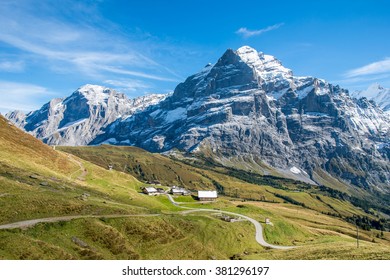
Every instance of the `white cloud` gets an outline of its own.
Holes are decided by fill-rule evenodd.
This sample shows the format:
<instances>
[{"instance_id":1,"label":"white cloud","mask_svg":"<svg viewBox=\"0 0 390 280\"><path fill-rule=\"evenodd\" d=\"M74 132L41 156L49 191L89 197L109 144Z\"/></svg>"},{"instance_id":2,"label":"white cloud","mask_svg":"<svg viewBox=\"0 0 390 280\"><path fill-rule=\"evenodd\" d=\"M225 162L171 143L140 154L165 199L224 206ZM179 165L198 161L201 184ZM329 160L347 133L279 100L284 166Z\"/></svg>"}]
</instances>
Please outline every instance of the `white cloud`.
<instances>
[{"instance_id":1,"label":"white cloud","mask_svg":"<svg viewBox=\"0 0 390 280\"><path fill-rule=\"evenodd\" d=\"M390 73L388 74L383 74L371 76L361 76L353 77L345 79L337 80L332 81L332 83L337 84L353 84L360 83L364 82L365 83L377 81L381 80L385 80L390 78Z\"/></svg>"},{"instance_id":2,"label":"white cloud","mask_svg":"<svg viewBox=\"0 0 390 280\"><path fill-rule=\"evenodd\" d=\"M128 93L129 92L136 92L150 88L150 85L147 84L142 81L136 80L132 80L126 79L128 80L107 80L103 81L103 83L114 87L119 91Z\"/></svg>"},{"instance_id":3,"label":"white cloud","mask_svg":"<svg viewBox=\"0 0 390 280\"><path fill-rule=\"evenodd\" d=\"M0 71L7 72L21 72L24 70L25 66L25 65L24 61L0 61Z\"/></svg>"},{"instance_id":4,"label":"white cloud","mask_svg":"<svg viewBox=\"0 0 390 280\"><path fill-rule=\"evenodd\" d=\"M345 75L348 78L371 75L379 74L383 73L390 72L390 58L386 58L383 60L379 61L354 69L347 71Z\"/></svg>"},{"instance_id":5,"label":"white cloud","mask_svg":"<svg viewBox=\"0 0 390 280\"><path fill-rule=\"evenodd\" d=\"M166 68L161 66L152 60L134 51L128 50L126 52L118 53L114 53L110 51L88 50L75 50L69 46L69 50L56 50L55 48L45 47L38 43L30 42L9 34L0 34L0 40L20 49L43 57L49 61L53 69L56 65L56 62L65 62L70 64L85 75L96 77L101 71L133 76L162 81L177 81L177 78L171 78L161 75L157 75L149 74L150 71L146 72L145 69L153 69L155 70L159 68L166 70ZM144 71L129 70L132 68L144 69ZM172 74L172 71L164 71L167 73ZM75 69L69 69L74 72ZM117 66L123 67L122 69Z\"/></svg>"},{"instance_id":6,"label":"white cloud","mask_svg":"<svg viewBox=\"0 0 390 280\"><path fill-rule=\"evenodd\" d=\"M113 74L111 78L126 75L161 81L177 81L177 74L144 54L148 52L152 53L145 43L120 32L116 32L117 27L99 17L97 11L88 12L91 8L87 5L81 5L72 4L72 1L65 1L71 6L64 11L49 2L35 4L35 1L25 1L21 3L10 1L2 4L0 11L0 42L6 43L24 54L29 54L32 58L29 62L39 61L39 66L46 62L47 68L55 72L80 73L85 77L90 77L102 79L109 73ZM59 11L64 12L68 11L72 18L72 22L65 17L56 16ZM12 69L11 65L5 64L0 69Z\"/></svg>"},{"instance_id":7,"label":"white cloud","mask_svg":"<svg viewBox=\"0 0 390 280\"><path fill-rule=\"evenodd\" d=\"M34 110L38 108L43 105L43 100L48 100L53 97L53 93L46 88L41 86L36 85L27 83L18 83L0 80L0 111L4 113L12 110L16 110L29 111Z\"/></svg>"},{"instance_id":8,"label":"white cloud","mask_svg":"<svg viewBox=\"0 0 390 280\"><path fill-rule=\"evenodd\" d=\"M146 73L142 72L127 70L115 67L105 66L96 66L99 68L108 72L133 76L161 81L166 81L177 82L180 80L169 78L163 77Z\"/></svg>"},{"instance_id":9,"label":"white cloud","mask_svg":"<svg viewBox=\"0 0 390 280\"><path fill-rule=\"evenodd\" d=\"M249 30L245 27L242 27L236 31L236 34L243 36L245 38L247 38L260 35L266 32L267 32L278 29L279 28L285 24L283 23L279 23L262 29L256 30Z\"/></svg>"}]
</instances>

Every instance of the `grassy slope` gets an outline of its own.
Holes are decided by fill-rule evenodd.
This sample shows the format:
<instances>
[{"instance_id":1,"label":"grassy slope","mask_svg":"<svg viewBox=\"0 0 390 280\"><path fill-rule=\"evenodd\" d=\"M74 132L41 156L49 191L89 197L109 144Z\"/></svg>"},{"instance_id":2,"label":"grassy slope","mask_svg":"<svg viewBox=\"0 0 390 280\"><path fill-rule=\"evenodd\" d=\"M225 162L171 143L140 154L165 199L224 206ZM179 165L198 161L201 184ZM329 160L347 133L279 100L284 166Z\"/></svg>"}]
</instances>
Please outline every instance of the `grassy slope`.
<instances>
[{"instance_id":1,"label":"grassy slope","mask_svg":"<svg viewBox=\"0 0 390 280\"><path fill-rule=\"evenodd\" d=\"M382 238L378 238L379 232L361 232L362 239L359 254L348 254L345 248L353 249L353 226L341 220L321 214L317 211L285 203L245 202L242 198L255 199L262 194L268 201L283 202L281 198L274 196L273 192L295 195L291 190L280 190L264 185L251 184L211 169L201 169L168 159L159 155L152 155L141 150L105 147L100 156L99 147L93 147L95 159L90 158L91 162L101 163L102 167L63 152L56 151L10 125L0 116L0 224L33 218L66 215L124 213L162 213L162 216L138 218L88 218L56 223L42 223L28 229L0 230L0 259L210 259L245 258L249 259L266 258L286 259L321 258L363 258L390 259L390 236L386 232ZM265 237L272 243L288 245L300 245L297 249L286 251L267 250L254 242L254 227L247 222L227 223L210 214L176 215L180 209L171 205L165 197L150 197L139 194L141 183L128 174L106 170L106 161L120 158L124 154L135 163L143 162L145 176L161 179L167 174L166 184L179 183L192 188L208 188L222 185L226 193L234 194L237 188L241 198L223 197L215 204L199 204L189 198L181 199L192 207L207 208L218 208L245 214L261 221L269 216L275 227L265 226ZM316 198L297 193L295 199L311 200ZM339 205L347 212L359 210L351 206ZM336 205L336 200L326 197L326 203ZM86 200L80 199L83 193L91 194Z\"/></svg>"},{"instance_id":2,"label":"grassy slope","mask_svg":"<svg viewBox=\"0 0 390 280\"><path fill-rule=\"evenodd\" d=\"M158 154L152 154L136 147L114 147L107 145L103 145L96 147L92 146L84 147L59 147L60 150L73 154L79 157L92 162L104 168L111 164L113 165L113 169L131 174L141 181L159 180L165 185L183 185L191 189L205 187L211 187L213 184L206 178L200 174L198 170L184 164L178 162L174 162L163 156Z\"/></svg>"},{"instance_id":3,"label":"grassy slope","mask_svg":"<svg viewBox=\"0 0 390 280\"><path fill-rule=\"evenodd\" d=\"M225 222L207 215L193 215L186 217L179 215L166 215L157 217L101 219L93 218L79 219L66 222L42 223L28 229L0 230L0 259L80 259L177 258L197 259L218 258L229 258L233 252L245 250L252 247L259 247L253 239L254 229L247 225L238 225L227 226ZM150 197L139 194L139 188L142 184L131 176L117 171L111 171L63 152L56 151L27 134L22 132L0 117L0 225L17 221L37 218L68 215L86 215L152 213L171 213L178 211L163 197ZM195 175L190 178L196 180L205 178ZM84 193L90 194L86 200L81 199ZM81 244L73 240L82 240ZM243 241L237 242L238 237Z\"/></svg>"},{"instance_id":4,"label":"grassy slope","mask_svg":"<svg viewBox=\"0 0 390 280\"><path fill-rule=\"evenodd\" d=\"M212 258L225 259L238 252L258 247L253 238L254 229L245 227L241 225L229 225L219 220L205 216L191 216L185 217L177 216L159 217L102 219L84 219L52 224L41 224L25 231L17 230L0 231L0 255L7 259L120 259L208 259ZM72 241L75 237L83 242L81 246Z\"/></svg>"},{"instance_id":5,"label":"grassy slope","mask_svg":"<svg viewBox=\"0 0 390 280\"><path fill-rule=\"evenodd\" d=\"M154 206L149 201L137 196L137 191L141 183L131 176L118 172L109 172L95 165L54 150L33 137L21 131L0 117L0 206L1 211L0 223L8 223L21 220L59 215L86 214L126 213L150 212L149 209L136 207ZM89 197L85 200L80 199L83 193L88 193ZM128 203L132 197L138 197L132 203Z\"/></svg>"},{"instance_id":6,"label":"grassy slope","mask_svg":"<svg viewBox=\"0 0 390 280\"><path fill-rule=\"evenodd\" d=\"M121 147L105 145L97 147L58 147L63 151L68 152L106 168L109 164L113 164L114 169L123 171L136 177L140 180L150 180L157 179L166 185L182 185L190 189L206 189L223 188L223 193L230 197L237 197L248 200L265 200L271 202L284 202L283 198L273 195L277 194L291 198L299 203L304 204L306 208L314 209L322 213L330 213L336 215L350 216L355 215L366 215L362 210L355 207L350 203L346 201L341 201L319 193L313 186L295 181L282 179L271 179L271 182L280 185L283 189L276 189L267 184L267 182L252 183L239 179L240 177L231 176L232 171L227 170L218 166L209 166L205 168L201 168L181 161L173 160L158 154L153 154L139 148L133 147ZM242 175L238 172L234 171L233 174Z\"/></svg>"},{"instance_id":7,"label":"grassy slope","mask_svg":"<svg viewBox=\"0 0 390 280\"><path fill-rule=\"evenodd\" d=\"M225 169L217 167L207 167L203 169L159 155L151 154L138 148L130 147L122 147L105 146L101 147L61 147L61 149L105 166L108 162L114 164L114 168L122 169L136 176L142 176L135 171L139 165L142 170L149 170L143 175L162 174L158 177L149 177L149 179L158 179L167 184L171 182L178 184L174 179L177 172L171 172L180 166L181 178L188 178L197 176L196 182L209 182L215 188L215 183L222 187L227 196L222 196L218 203L210 204L200 204L187 197L183 198L178 197L178 201L186 202L189 206L197 208L215 208L242 213L262 221L269 216L276 226L265 228L265 237L272 243L286 245L300 245L301 247L290 251L267 254L275 250L265 250L261 248L252 248L247 254L237 251L235 255L240 255L241 258L286 258L348 258L390 258L389 252L389 238L385 233L383 238L379 238L381 232L373 230L359 233L366 242L357 255L347 254L340 244L344 244L349 248L353 248L355 240L354 226L337 218L321 214L330 213L335 216L368 215L347 201L339 200L322 194L317 189L307 190L307 185L287 180L276 180L283 188L276 189L265 184L259 184L249 183L232 176L228 176ZM286 196L293 199L299 203L305 204L305 207L289 204L283 199L274 195L275 194ZM178 183L190 188L197 188L196 184L191 186L192 180L187 179ZM155 198L168 207L170 203L165 197ZM320 254L321 250L330 247L328 253ZM326 221L327 227L325 228L317 221ZM250 201L264 199L272 203ZM245 208L235 207L239 204L245 204ZM308 249L311 253L307 254Z\"/></svg>"}]
</instances>

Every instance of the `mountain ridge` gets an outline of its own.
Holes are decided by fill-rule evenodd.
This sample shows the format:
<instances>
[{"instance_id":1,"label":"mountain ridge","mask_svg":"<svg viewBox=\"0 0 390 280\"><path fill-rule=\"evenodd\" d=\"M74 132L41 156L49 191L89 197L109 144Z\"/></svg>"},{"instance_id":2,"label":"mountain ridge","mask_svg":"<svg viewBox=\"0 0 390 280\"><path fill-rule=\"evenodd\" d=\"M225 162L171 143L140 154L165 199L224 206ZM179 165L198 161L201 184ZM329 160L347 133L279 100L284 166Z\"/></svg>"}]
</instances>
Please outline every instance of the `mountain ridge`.
<instances>
[{"instance_id":1,"label":"mountain ridge","mask_svg":"<svg viewBox=\"0 0 390 280\"><path fill-rule=\"evenodd\" d=\"M390 136L389 117L374 103L364 98L357 99L350 96L349 91L318 78L307 76L294 76L292 71L284 66L275 57L261 53L246 45L236 50L228 49L215 64L210 64L178 85L172 94L162 97L154 102L142 101L140 110L131 113L114 110L110 120L105 119L80 143L57 129L79 127L86 114L91 114L90 106L79 106L76 115L62 118L62 126L53 125L63 142L57 141L45 126L35 125L36 136L47 143L69 145L93 145L106 144L138 146L152 152L169 152L178 149L184 152L196 154L207 154L225 164L232 164L233 160L251 164L247 166L263 174L272 169L285 176L312 183L318 182L318 176L324 172L328 176L337 178L346 184L369 190L373 188L378 191L388 193L390 182ZM106 100L104 89L94 89L99 93L89 99L76 99L89 105L97 100ZM50 109L56 108L64 101L54 100L44 106ZM10 119L24 119L15 112ZM78 137L82 137L81 133L72 133ZM59 116L60 112L51 115ZM73 94L81 94L79 90Z\"/></svg>"},{"instance_id":2,"label":"mountain ridge","mask_svg":"<svg viewBox=\"0 0 390 280\"><path fill-rule=\"evenodd\" d=\"M127 117L139 110L156 103L167 96L160 94L153 94L132 99L127 98L125 94L116 92L116 91L103 86L87 84L74 91L70 96L63 98L57 98L53 99L44 105L38 110L30 112L26 115L19 111L13 111L5 115L18 126L44 142L51 145L86 145L100 133L102 129L117 119Z\"/></svg>"},{"instance_id":3,"label":"mountain ridge","mask_svg":"<svg viewBox=\"0 0 390 280\"><path fill-rule=\"evenodd\" d=\"M352 94L352 96L359 99L362 98L366 98L375 102L384 112L390 116L390 89L384 87L377 83L373 83L375 84L370 85L366 90L356 91Z\"/></svg>"},{"instance_id":4,"label":"mountain ridge","mask_svg":"<svg viewBox=\"0 0 390 280\"><path fill-rule=\"evenodd\" d=\"M173 94L158 104L138 113L123 121L117 121L110 125L105 132L92 141L93 145L102 143L134 145L155 152L165 152L175 148L192 153L210 151L212 156L222 160L239 156L246 157L257 156L262 163L282 171L287 175L292 176L299 173L309 180L313 180L318 168L350 184L365 188L373 187L386 192L390 181L389 158L389 120L376 105L362 99L353 99L346 90L320 79L306 76L296 77L292 75L292 71L284 67L275 58L259 53L250 47L243 47L236 51L228 49L216 63L189 77L182 83L177 86Z\"/></svg>"}]
</instances>

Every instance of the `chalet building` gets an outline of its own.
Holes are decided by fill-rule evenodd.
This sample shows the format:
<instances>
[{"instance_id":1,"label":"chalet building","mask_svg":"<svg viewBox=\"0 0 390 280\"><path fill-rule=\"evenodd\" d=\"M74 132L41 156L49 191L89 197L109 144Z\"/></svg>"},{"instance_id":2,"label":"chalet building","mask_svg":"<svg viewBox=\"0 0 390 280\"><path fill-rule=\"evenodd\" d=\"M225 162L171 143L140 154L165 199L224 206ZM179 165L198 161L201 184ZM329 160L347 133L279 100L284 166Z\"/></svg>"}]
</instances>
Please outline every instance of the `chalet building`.
<instances>
[{"instance_id":1,"label":"chalet building","mask_svg":"<svg viewBox=\"0 0 390 280\"><path fill-rule=\"evenodd\" d=\"M173 186L170 191L171 194L174 195L189 195L192 193L186 189L181 187Z\"/></svg>"},{"instance_id":2,"label":"chalet building","mask_svg":"<svg viewBox=\"0 0 390 280\"><path fill-rule=\"evenodd\" d=\"M143 193L144 193L148 195L156 195L158 194L158 190L156 188L152 187L145 187L142 189Z\"/></svg>"},{"instance_id":3,"label":"chalet building","mask_svg":"<svg viewBox=\"0 0 390 280\"><path fill-rule=\"evenodd\" d=\"M217 191L213 190L215 191L198 191L198 197L200 201L215 201L217 198Z\"/></svg>"}]
</instances>

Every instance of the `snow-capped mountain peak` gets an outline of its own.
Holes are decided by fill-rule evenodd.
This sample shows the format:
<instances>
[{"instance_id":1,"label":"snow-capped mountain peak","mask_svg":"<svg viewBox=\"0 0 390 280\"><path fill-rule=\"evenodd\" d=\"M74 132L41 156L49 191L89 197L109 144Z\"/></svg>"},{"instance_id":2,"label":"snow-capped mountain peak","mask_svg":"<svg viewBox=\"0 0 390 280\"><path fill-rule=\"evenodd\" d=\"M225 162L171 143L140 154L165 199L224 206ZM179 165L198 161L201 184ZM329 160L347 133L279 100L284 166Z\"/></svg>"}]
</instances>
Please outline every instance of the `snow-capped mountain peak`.
<instances>
[{"instance_id":1,"label":"snow-capped mountain peak","mask_svg":"<svg viewBox=\"0 0 390 280\"><path fill-rule=\"evenodd\" d=\"M390 133L389 120L374 104L365 100L357 100L350 97L345 90L314 77L296 77L274 57L245 46L235 51L229 48L214 65L206 67L177 86L174 93L159 103L135 114L125 120L119 120L112 124L93 140L91 144L109 143L120 145L124 144L138 146L153 152L164 152L175 149L191 152L212 152L222 163L246 158L252 163L259 161L278 170L282 173L303 180L315 180L317 170L322 170L353 184L365 187L373 186L380 188L389 185L390 175L386 149Z\"/></svg>"},{"instance_id":2,"label":"snow-capped mountain peak","mask_svg":"<svg viewBox=\"0 0 390 280\"><path fill-rule=\"evenodd\" d=\"M258 75L262 75L267 74L269 77L270 73L274 75L281 74L289 76L292 76L292 71L289 69L284 67L280 61L273 56L269 55L265 55L264 53L256 51L256 50L248 46L244 46L237 49L236 53L240 57L242 61L251 66L254 67Z\"/></svg>"},{"instance_id":3,"label":"snow-capped mountain peak","mask_svg":"<svg viewBox=\"0 0 390 280\"><path fill-rule=\"evenodd\" d=\"M164 152L176 149L188 152L211 153L223 163L239 161L250 162L250 169L258 164L259 171L266 173L269 167L284 175L313 183L322 174L329 174L350 184L366 188L371 187L389 192L390 178L390 118L371 101L351 98L347 91L318 78L293 76L291 70L287 69L275 57L258 52L252 48L245 46L235 51L229 48L215 64L207 66L178 85L172 94L165 96L152 96L130 100L125 96L100 86L85 85L64 100L57 100L44 105L41 110L28 114L25 119L19 114L13 114L14 118L25 120L25 129L49 144L78 145L109 143L119 145L133 145L155 152ZM376 96L388 96L388 91L379 86L370 88L379 92Z\"/></svg>"},{"instance_id":4,"label":"snow-capped mountain peak","mask_svg":"<svg viewBox=\"0 0 390 280\"><path fill-rule=\"evenodd\" d=\"M61 145L86 145L100 133L102 129L118 119L125 119L133 114L159 102L167 96L162 94L153 94L132 99L127 98L125 94L119 93L112 89L103 86L87 84L74 91L69 97L62 99L56 98L44 105L39 110L33 111L25 115L18 112L10 112L5 116L17 125L48 144Z\"/></svg>"},{"instance_id":5,"label":"snow-capped mountain peak","mask_svg":"<svg viewBox=\"0 0 390 280\"><path fill-rule=\"evenodd\" d=\"M242 46L236 50L236 52L244 62L249 64L253 64L259 61L260 60L260 56L263 56L263 53L259 52L256 50L248 46Z\"/></svg>"},{"instance_id":6,"label":"snow-capped mountain peak","mask_svg":"<svg viewBox=\"0 0 390 280\"><path fill-rule=\"evenodd\" d=\"M105 92L106 93L110 91L110 89L104 86L98 85L88 84L86 84L78 88L78 91L86 94L95 92L97 93L101 92Z\"/></svg>"},{"instance_id":7,"label":"snow-capped mountain peak","mask_svg":"<svg viewBox=\"0 0 390 280\"><path fill-rule=\"evenodd\" d=\"M107 102L108 99L110 95L116 93L116 92L104 86L87 84L78 89L76 92L82 95L87 99L89 104L92 105L100 105L106 102Z\"/></svg>"},{"instance_id":8,"label":"snow-capped mountain peak","mask_svg":"<svg viewBox=\"0 0 390 280\"><path fill-rule=\"evenodd\" d=\"M375 83L371 85L365 90L361 91L357 91L352 94L352 96L356 98L360 98L364 97L375 102L386 114L390 115L390 89L384 87L377 83Z\"/></svg>"}]
</instances>

